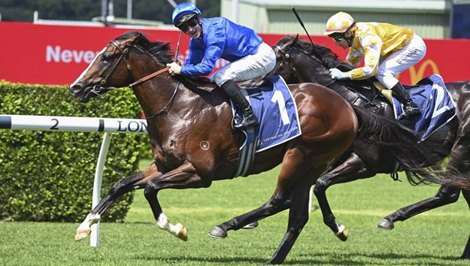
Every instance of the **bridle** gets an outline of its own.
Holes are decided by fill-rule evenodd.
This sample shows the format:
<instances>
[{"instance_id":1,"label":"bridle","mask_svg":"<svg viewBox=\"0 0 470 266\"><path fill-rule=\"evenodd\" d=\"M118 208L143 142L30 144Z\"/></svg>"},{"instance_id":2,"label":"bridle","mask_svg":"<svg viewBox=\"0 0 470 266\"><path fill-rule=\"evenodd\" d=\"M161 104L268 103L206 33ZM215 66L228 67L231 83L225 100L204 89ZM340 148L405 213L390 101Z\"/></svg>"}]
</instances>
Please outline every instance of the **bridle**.
<instances>
[{"instance_id":1,"label":"bridle","mask_svg":"<svg viewBox=\"0 0 470 266\"><path fill-rule=\"evenodd\" d=\"M120 54L118 59L114 61L114 63L111 68L111 69L99 83L99 85L94 85L90 92L98 96L100 96L101 95L103 91L108 90L108 89L104 87L108 80L114 72L117 67L121 61L122 60L124 59L127 68L130 74L131 66L128 64L127 59L128 51L128 47L121 48L121 46L119 42L115 40L108 42L111 44L117 49L119 50Z\"/></svg>"},{"instance_id":2,"label":"bridle","mask_svg":"<svg viewBox=\"0 0 470 266\"><path fill-rule=\"evenodd\" d=\"M291 61L290 60L290 55L288 52L284 52L282 47L280 47L277 45L273 47L274 52L282 56L282 60L280 60L280 64L279 65L281 69L282 70L284 66L284 61L286 61L288 65ZM295 66L295 65L292 64L292 69L295 75L297 72Z\"/></svg>"},{"instance_id":3,"label":"bridle","mask_svg":"<svg viewBox=\"0 0 470 266\"><path fill-rule=\"evenodd\" d=\"M290 51L295 48L297 38L281 46L277 45L272 48L275 52L275 53L281 56L280 64L279 65L281 69L281 71L284 66L284 61L288 63L285 64L291 65L292 70L294 75L298 77L299 77L297 70L291 56ZM315 56L312 56L314 55L308 53L302 49L295 49L298 51L304 54L321 65L323 65L323 61ZM326 85L324 85L328 87L335 83L337 81L333 78L331 83Z\"/></svg>"},{"instance_id":4,"label":"bridle","mask_svg":"<svg viewBox=\"0 0 470 266\"><path fill-rule=\"evenodd\" d=\"M119 58L115 62L111 69L108 73L105 78L101 80L100 85L105 85L110 76L113 74L116 68L123 58L130 75L131 65L128 63L127 58L129 51L129 47L133 47L151 56L154 60L158 62L158 60L151 54L147 51L143 49L139 46L133 44L131 45L126 45L123 49L120 44L117 40L109 42L120 52ZM153 78L167 71L170 67L164 67L164 68L145 76L134 82L127 84L131 88L136 85L140 84Z\"/></svg>"},{"instance_id":5,"label":"bridle","mask_svg":"<svg viewBox=\"0 0 470 266\"><path fill-rule=\"evenodd\" d=\"M139 46L134 44L126 45L122 48L120 43L116 40L109 42L120 52L119 58L115 61L110 70L105 77L105 78L100 81L100 85L95 85L91 92L99 95L105 88L103 87L106 83L122 60L124 60L127 69L129 73L128 73L131 78L131 66L128 62L127 57L129 53L129 47L133 47L146 54L150 56L157 62L159 62L155 56ZM168 71L169 67L164 67L131 83L129 81L128 87L132 88L135 86L145 82L163 73ZM168 112L174 100L181 83L179 81L175 88L169 101L161 110L154 114L146 117L147 119L156 117L157 116Z\"/></svg>"},{"instance_id":6,"label":"bridle","mask_svg":"<svg viewBox=\"0 0 470 266\"><path fill-rule=\"evenodd\" d=\"M117 61L115 61L115 62L111 69L106 76L101 82L102 85L105 85L108 79L114 72L117 66L118 66L122 59L124 59L126 66L129 72L131 70L131 66L128 64L127 59L128 51L129 51L127 46L123 48L121 48L120 43L117 41L115 40L110 42L115 48L119 50L120 54L120 55Z\"/></svg>"},{"instance_id":7,"label":"bridle","mask_svg":"<svg viewBox=\"0 0 470 266\"><path fill-rule=\"evenodd\" d=\"M282 59L280 61L280 68L283 69L283 61L287 62L286 64L292 65L293 74L298 77L299 76L295 67L295 63L292 58L290 51L293 49L304 54L324 67L323 61L319 58L297 47L296 46L297 38L292 40L281 46L277 45L272 48L276 54L281 55ZM352 87L346 87L357 95L357 99L362 99L367 103L372 106L374 105L371 101L356 90ZM332 81L328 84L323 84L324 86L329 87L336 83L337 81L336 79L332 79ZM316 49L314 53L318 54Z\"/></svg>"}]
</instances>

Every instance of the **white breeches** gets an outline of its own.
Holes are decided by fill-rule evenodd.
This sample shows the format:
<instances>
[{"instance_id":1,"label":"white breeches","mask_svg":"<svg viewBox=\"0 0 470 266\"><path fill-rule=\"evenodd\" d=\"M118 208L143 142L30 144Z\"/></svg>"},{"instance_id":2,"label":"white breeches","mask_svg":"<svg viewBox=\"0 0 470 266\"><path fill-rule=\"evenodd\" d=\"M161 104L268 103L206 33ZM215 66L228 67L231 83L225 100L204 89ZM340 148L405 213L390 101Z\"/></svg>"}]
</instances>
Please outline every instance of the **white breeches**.
<instances>
[{"instance_id":1,"label":"white breeches","mask_svg":"<svg viewBox=\"0 0 470 266\"><path fill-rule=\"evenodd\" d=\"M378 71L376 75L377 80L389 89L395 86L399 81L395 76L408 69L417 63L425 56L426 52L426 46L422 38L415 34L414 36L408 44L398 51L397 51L381 61L379 65Z\"/></svg>"},{"instance_id":2,"label":"white breeches","mask_svg":"<svg viewBox=\"0 0 470 266\"><path fill-rule=\"evenodd\" d=\"M257 53L252 55L249 55L236 61L230 63L226 65L217 71L214 76L215 83L220 86L226 82L226 81L231 80L238 82L261 77L265 75L275 68L276 61L276 57L274 52L270 46L263 42L259 47Z\"/></svg>"}]
</instances>

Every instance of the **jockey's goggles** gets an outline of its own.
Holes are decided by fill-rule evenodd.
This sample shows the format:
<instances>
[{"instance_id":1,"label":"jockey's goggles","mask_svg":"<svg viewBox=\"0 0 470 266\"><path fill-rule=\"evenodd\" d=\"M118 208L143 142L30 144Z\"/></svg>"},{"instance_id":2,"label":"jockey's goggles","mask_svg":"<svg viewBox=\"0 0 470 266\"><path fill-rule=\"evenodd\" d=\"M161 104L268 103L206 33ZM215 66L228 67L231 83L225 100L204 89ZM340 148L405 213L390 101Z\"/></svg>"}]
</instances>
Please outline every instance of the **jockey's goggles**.
<instances>
[{"instance_id":1,"label":"jockey's goggles","mask_svg":"<svg viewBox=\"0 0 470 266\"><path fill-rule=\"evenodd\" d=\"M194 27L199 24L199 19L197 15L195 15L185 21L179 25L177 26L181 31L186 32L188 31L189 27Z\"/></svg>"},{"instance_id":2,"label":"jockey's goggles","mask_svg":"<svg viewBox=\"0 0 470 266\"><path fill-rule=\"evenodd\" d=\"M337 42L339 42L343 40L344 38L345 40L344 34L342 33L334 33L329 36L334 39Z\"/></svg>"},{"instance_id":3,"label":"jockey's goggles","mask_svg":"<svg viewBox=\"0 0 470 266\"><path fill-rule=\"evenodd\" d=\"M356 24L354 21L345 31L341 33L337 32L330 35L329 36L333 38L336 42L339 42L345 39L345 33L349 32ZM351 40L349 38L348 42L349 44Z\"/></svg>"}]
</instances>

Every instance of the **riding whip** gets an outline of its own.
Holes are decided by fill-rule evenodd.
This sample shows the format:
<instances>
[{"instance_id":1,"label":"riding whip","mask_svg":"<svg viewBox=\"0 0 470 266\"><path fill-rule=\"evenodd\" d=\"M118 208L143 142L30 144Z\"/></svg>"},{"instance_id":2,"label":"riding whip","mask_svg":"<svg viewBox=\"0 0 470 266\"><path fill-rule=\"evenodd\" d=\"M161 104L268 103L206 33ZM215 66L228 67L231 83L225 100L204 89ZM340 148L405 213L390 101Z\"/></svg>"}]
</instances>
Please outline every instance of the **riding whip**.
<instances>
[{"instance_id":1,"label":"riding whip","mask_svg":"<svg viewBox=\"0 0 470 266\"><path fill-rule=\"evenodd\" d=\"M181 32L180 30L179 35L176 47L175 54L174 62L177 62L178 54L180 43L181 38L182 34L182 30Z\"/></svg>"},{"instance_id":2,"label":"riding whip","mask_svg":"<svg viewBox=\"0 0 470 266\"><path fill-rule=\"evenodd\" d=\"M304 24L296 10L294 6L292 9L292 10L294 13L297 19L304 30L312 45L316 54L319 55L319 54L316 47L313 42Z\"/></svg>"}]
</instances>

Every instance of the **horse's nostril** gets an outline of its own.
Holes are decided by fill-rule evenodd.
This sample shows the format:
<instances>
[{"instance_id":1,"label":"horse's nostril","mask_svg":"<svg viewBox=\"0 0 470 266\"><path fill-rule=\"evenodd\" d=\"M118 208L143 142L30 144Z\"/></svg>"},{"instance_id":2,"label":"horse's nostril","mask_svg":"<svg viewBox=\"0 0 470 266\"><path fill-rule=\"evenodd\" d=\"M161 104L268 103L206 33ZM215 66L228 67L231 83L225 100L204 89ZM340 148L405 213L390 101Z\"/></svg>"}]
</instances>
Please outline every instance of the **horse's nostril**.
<instances>
[{"instance_id":1,"label":"horse's nostril","mask_svg":"<svg viewBox=\"0 0 470 266\"><path fill-rule=\"evenodd\" d=\"M71 91L76 91L80 90L81 86L74 84L75 85L71 85L70 88Z\"/></svg>"},{"instance_id":2,"label":"horse's nostril","mask_svg":"<svg viewBox=\"0 0 470 266\"><path fill-rule=\"evenodd\" d=\"M75 84L70 86L70 90L73 95L75 95L79 94L82 88L80 85Z\"/></svg>"}]
</instances>

